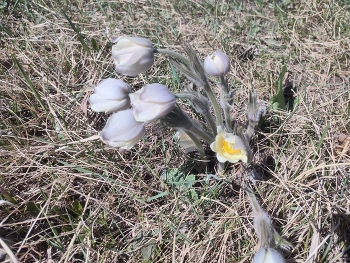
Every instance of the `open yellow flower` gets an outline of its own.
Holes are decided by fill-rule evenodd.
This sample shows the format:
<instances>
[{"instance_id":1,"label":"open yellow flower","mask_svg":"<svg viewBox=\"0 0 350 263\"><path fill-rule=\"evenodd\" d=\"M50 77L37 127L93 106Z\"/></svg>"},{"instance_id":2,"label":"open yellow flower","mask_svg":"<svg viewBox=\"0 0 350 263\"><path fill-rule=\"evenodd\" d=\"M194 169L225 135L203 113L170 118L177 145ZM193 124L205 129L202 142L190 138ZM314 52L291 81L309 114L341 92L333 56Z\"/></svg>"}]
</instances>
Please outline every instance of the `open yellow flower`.
<instances>
[{"instance_id":1,"label":"open yellow flower","mask_svg":"<svg viewBox=\"0 0 350 263\"><path fill-rule=\"evenodd\" d=\"M219 125L217 128L218 133L214 142L210 146L213 151L217 153L217 158L219 162L223 163L227 161L234 163L241 161L246 163L248 158L246 149L244 143L240 137L231 133L226 133Z\"/></svg>"}]
</instances>

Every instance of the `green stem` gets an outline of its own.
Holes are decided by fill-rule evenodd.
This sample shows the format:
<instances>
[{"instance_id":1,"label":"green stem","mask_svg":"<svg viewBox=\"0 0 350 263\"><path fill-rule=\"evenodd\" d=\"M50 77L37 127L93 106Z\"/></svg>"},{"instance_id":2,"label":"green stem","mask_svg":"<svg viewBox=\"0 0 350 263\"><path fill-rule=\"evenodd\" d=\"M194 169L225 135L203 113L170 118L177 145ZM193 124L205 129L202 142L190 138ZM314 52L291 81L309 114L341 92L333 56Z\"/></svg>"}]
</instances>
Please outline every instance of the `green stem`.
<instances>
[{"instance_id":1,"label":"green stem","mask_svg":"<svg viewBox=\"0 0 350 263\"><path fill-rule=\"evenodd\" d=\"M219 173L220 174L224 174L225 167L225 163L217 162L217 169Z\"/></svg>"},{"instance_id":2,"label":"green stem","mask_svg":"<svg viewBox=\"0 0 350 263\"><path fill-rule=\"evenodd\" d=\"M216 136L217 132L217 126L213 117L209 111L204 109L202 110L204 111L198 113L202 114L206 120L209 124L211 128L212 132L214 134L214 138ZM182 99L187 99L191 100L191 94L187 93L179 93L175 94L176 97Z\"/></svg>"},{"instance_id":3,"label":"green stem","mask_svg":"<svg viewBox=\"0 0 350 263\"><path fill-rule=\"evenodd\" d=\"M155 49L154 52L157 53L168 55L174 58L178 59L188 65L189 64L189 60L180 54L176 52L166 49Z\"/></svg>"},{"instance_id":4,"label":"green stem","mask_svg":"<svg viewBox=\"0 0 350 263\"><path fill-rule=\"evenodd\" d=\"M213 106L216 119L216 126L221 126L222 124L222 120L221 111L218 103L214 93L213 92L211 88L207 82L204 86L204 89L211 102ZM215 129L214 134L215 137L217 133L217 132Z\"/></svg>"},{"instance_id":5,"label":"green stem","mask_svg":"<svg viewBox=\"0 0 350 263\"><path fill-rule=\"evenodd\" d=\"M213 117L209 111L207 111L203 113L203 115L209 124L212 130L212 132L215 138L217 134L217 126Z\"/></svg>"},{"instance_id":6,"label":"green stem","mask_svg":"<svg viewBox=\"0 0 350 263\"><path fill-rule=\"evenodd\" d=\"M248 140L250 140L252 136L253 136L255 132L255 128L257 124L253 122L249 121L248 124L246 131L246 134L248 138Z\"/></svg>"},{"instance_id":7,"label":"green stem","mask_svg":"<svg viewBox=\"0 0 350 263\"><path fill-rule=\"evenodd\" d=\"M211 102L213 106L216 119L216 126L221 126L222 124L222 120L221 111L215 95L212 90L208 83L204 84L204 89ZM170 50L164 49L155 49L155 52L168 55L174 58L178 59L187 65L190 65L190 61L180 54ZM217 133L217 128L212 127L214 135L215 137Z\"/></svg>"},{"instance_id":8,"label":"green stem","mask_svg":"<svg viewBox=\"0 0 350 263\"><path fill-rule=\"evenodd\" d=\"M198 139L193 133L189 131L185 131L185 132L191 139L195 144L202 159L206 159L205 157L205 153L203 148L202 145Z\"/></svg>"},{"instance_id":9,"label":"green stem","mask_svg":"<svg viewBox=\"0 0 350 263\"><path fill-rule=\"evenodd\" d=\"M220 76L221 84L221 92L220 96L221 100L221 106L223 110L224 114L225 121L226 127L228 132L232 132L232 122L230 116L230 109L228 105L228 99L229 93L228 84L224 76L222 75Z\"/></svg>"},{"instance_id":10,"label":"green stem","mask_svg":"<svg viewBox=\"0 0 350 263\"><path fill-rule=\"evenodd\" d=\"M193 126L188 130L184 130L187 131L191 132L195 134L199 137L201 138L209 144L211 144L214 140L214 138L213 137L209 135L201 129L198 128L194 126Z\"/></svg>"}]
</instances>

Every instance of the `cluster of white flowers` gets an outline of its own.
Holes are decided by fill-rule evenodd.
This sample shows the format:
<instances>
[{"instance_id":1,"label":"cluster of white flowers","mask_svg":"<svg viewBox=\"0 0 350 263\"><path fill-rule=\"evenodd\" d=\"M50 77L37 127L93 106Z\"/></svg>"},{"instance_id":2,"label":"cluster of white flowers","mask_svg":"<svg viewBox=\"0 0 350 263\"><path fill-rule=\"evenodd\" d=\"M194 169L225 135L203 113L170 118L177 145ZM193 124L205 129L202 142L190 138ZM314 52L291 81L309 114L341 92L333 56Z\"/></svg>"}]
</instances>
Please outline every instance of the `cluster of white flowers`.
<instances>
[{"instance_id":1,"label":"cluster of white flowers","mask_svg":"<svg viewBox=\"0 0 350 263\"><path fill-rule=\"evenodd\" d=\"M198 150L202 158L206 158L200 140L204 140L215 154L219 163L235 163L240 161L249 164L252 156L252 152L249 146L249 142L255 131L256 126L265 110L263 106L258 104L256 94L251 92L249 98L247 115L248 123L246 129L232 125L231 113L233 102L233 93L225 77L230 70L230 59L223 51L218 50L206 57L203 64L193 49L187 46L185 50L188 58L169 50L163 49L154 49L152 44L148 39L137 37L127 37L123 36L112 40L115 44L112 48L112 54L117 72L130 76L135 76L146 71L152 67L155 53L166 55L171 63L191 81L202 88L202 92L193 90L188 92L174 94L165 86L159 83L147 84L133 93L129 85L118 79L109 78L101 81L95 88L90 98L91 109L97 112L112 113L100 134L102 141L109 145L123 149L130 149L141 139L145 132L145 125L162 118L165 124L177 130L176 136L180 146L187 152ZM252 192L247 191L250 200L255 214L254 225L260 241L261 247L254 257L253 263L285 263L283 257L274 247L273 241L276 234L279 240L280 237L274 229L268 216L261 208ZM206 120L208 125L203 125L191 118L176 103L176 99L185 99L189 101L193 109ZM216 96L209 84L208 75L220 78L220 104L217 100ZM214 115L210 112L214 109Z\"/></svg>"},{"instance_id":2,"label":"cluster of white flowers","mask_svg":"<svg viewBox=\"0 0 350 263\"><path fill-rule=\"evenodd\" d=\"M118 79L109 78L100 82L94 89L94 94L91 95L89 101L91 105L91 109L97 112L113 113L108 120L105 127L100 133L100 137L106 144L123 149L130 149L141 139L145 131L145 125L162 117L170 112L175 105L176 99L174 94L164 85L156 83L146 85L136 92L132 93L128 84ZM153 65L154 59L154 50L151 42L147 39L136 37L120 37L115 40L116 44L112 47L112 55L116 66L116 70L125 75L135 76L147 70Z\"/></svg>"},{"instance_id":3,"label":"cluster of white flowers","mask_svg":"<svg viewBox=\"0 0 350 263\"><path fill-rule=\"evenodd\" d=\"M95 88L95 93L90 96L91 109L97 112L113 113L108 120L106 125L100 134L101 139L107 144L111 146L118 147L122 149L131 149L141 138L145 131L145 125L165 115L171 111L175 104L175 95L169 91L167 87L161 84L156 83L146 85L138 91L131 93L131 89L127 84L120 80L109 78L99 83Z\"/></svg>"},{"instance_id":4,"label":"cluster of white flowers","mask_svg":"<svg viewBox=\"0 0 350 263\"><path fill-rule=\"evenodd\" d=\"M148 84L139 90L132 93L129 85L118 79L109 78L99 82L90 98L91 109L97 112L113 113L108 120L106 125L100 133L101 139L108 145L125 149L130 149L141 139L145 131L145 125L166 115L175 107L176 97L166 86L158 83ZM181 126L181 119L176 126L178 130L177 136L179 143L188 152L199 148L199 144L195 143L196 139L203 139L211 145L211 149L217 153L218 162L235 162L240 161L247 162L247 147L239 136L223 131L221 120L220 111L215 108L216 102L212 95L211 101L214 105L214 109L220 113L215 116L217 120L216 125L209 111L209 106L201 110L201 106L197 107L199 113L206 112L211 122L212 138L203 130L197 122L193 121L189 130ZM111 40L115 43L112 48L112 55L117 72L130 76L135 76L146 71L151 68L154 62L154 53L164 53L184 61L183 57L177 53L154 49L152 44L148 39L137 37L128 37L122 36ZM230 71L230 58L223 52L219 50L206 57L203 67L198 60L197 65L188 66L189 70L185 71L190 79L197 79L201 83L207 83L206 74L224 77ZM203 104L206 98L198 94L193 96ZM179 70L183 69L180 63ZM193 61L187 61L188 65Z\"/></svg>"}]
</instances>

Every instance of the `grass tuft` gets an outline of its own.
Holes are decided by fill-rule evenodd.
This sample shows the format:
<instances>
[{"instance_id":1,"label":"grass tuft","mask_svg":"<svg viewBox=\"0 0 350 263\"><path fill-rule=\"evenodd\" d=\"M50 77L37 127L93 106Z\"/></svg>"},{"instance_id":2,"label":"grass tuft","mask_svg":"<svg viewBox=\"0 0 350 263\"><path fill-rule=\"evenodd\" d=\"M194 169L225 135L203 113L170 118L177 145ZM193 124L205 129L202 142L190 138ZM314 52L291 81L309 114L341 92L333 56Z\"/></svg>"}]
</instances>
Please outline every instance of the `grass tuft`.
<instances>
[{"instance_id":1,"label":"grass tuft","mask_svg":"<svg viewBox=\"0 0 350 263\"><path fill-rule=\"evenodd\" d=\"M348 262L350 258L350 190L350 160L349 135L350 91L349 87L350 11L347 1L260 1L153 1L92 1L35 0L31 1L7 1L0 9L0 199L16 205L0 204L0 255L0 261L16 257L19 262L155 262L250 262L259 247L253 227L252 213L241 184L248 181L241 165L229 165L227 177L218 177L211 159L208 164L199 163L197 153L185 155L174 141L172 132L157 123L148 127L145 137L131 151L121 152L104 144L94 136L105 126L106 115L92 112L87 101L94 88L103 78L113 77L127 81L135 91L147 83L160 82L176 93L185 90L189 84L164 57L158 56L151 70L134 78L118 75L112 63L110 37L124 35L147 37L158 47L167 48L183 54L185 44L193 46L202 60L210 53L221 48L231 59L231 70L227 80L235 92L235 118L240 125L246 124L246 105L250 90L253 86L259 101L269 107L253 140L254 162L262 177L253 187L263 208L271 217L274 226L293 246L292 251L281 251L288 262ZM271 107L271 100L278 90L280 97L280 107ZM171 181L163 178L171 173Z\"/></svg>"}]
</instances>

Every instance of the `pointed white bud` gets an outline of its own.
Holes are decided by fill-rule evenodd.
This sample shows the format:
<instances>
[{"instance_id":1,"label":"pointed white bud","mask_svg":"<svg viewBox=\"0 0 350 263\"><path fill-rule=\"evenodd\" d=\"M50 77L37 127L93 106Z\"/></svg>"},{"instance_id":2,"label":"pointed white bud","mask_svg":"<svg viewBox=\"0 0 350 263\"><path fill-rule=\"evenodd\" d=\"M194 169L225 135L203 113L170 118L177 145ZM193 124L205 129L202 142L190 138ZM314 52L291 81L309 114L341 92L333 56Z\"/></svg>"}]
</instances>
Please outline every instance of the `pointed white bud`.
<instances>
[{"instance_id":1,"label":"pointed white bud","mask_svg":"<svg viewBox=\"0 0 350 263\"><path fill-rule=\"evenodd\" d=\"M179 130L175 133L175 137L178 141L179 146L185 150L186 154L190 152L194 151L198 148L197 147L195 143L188 134L190 131L191 133L190 129L186 129L188 130L186 131L182 129L177 129ZM191 120L192 125L198 129L202 130L202 128L200 124L196 121L195 120ZM198 140L202 139L196 135L196 134L192 132L193 136L195 136Z\"/></svg>"},{"instance_id":2,"label":"pointed white bud","mask_svg":"<svg viewBox=\"0 0 350 263\"><path fill-rule=\"evenodd\" d=\"M184 130L181 129L176 132L174 137L178 140L178 142L179 146L185 150L186 154L190 152L195 151L197 148L194 142Z\"/></svg>"},{"instance_id":3,"label":"pointed white bud","mask_svg":"<svg viewBox=\"0 0 350 263\"><path fill-rule=\"evenodd\" d=\"M148 84L139 90L134 93L129 94L131 100L131 104L133 108L133 112L136 120L140 122L144 122L148 123L162 117L171 112L175 105L176 99L175 95L165 86L158 83Z\"/></svg>"},{"instance_id":4,"label":"pointed white bud","mask_svg":"<svg viewBox=\"0 0 350 263\"><path fill-rule=\"evenodd\" d=\"M140 140L143 135L145 131L144 123L136 121L133 114L131 109L126 110L122 111L112 114L111 116L107 121L106 125L100 133L101 139L107 144L114 147L119 147L123 149L130 149Z\"/></svg>"},{"instance_id":5,"label":"pointed white bud","mask_svg":"<svg viewBox=\"0 0 350 263\"><path fill-rule=\"evenodd\" d=\"M204 68L207 73L212 76L221 76L225 75L229 72L230 68L230 60L228 56L223 52L221 50L217 50L212 54L207 56L204 62Z\"/></svg>"},{"instance_id":6,"label":"pointed white bud","mask_svg":"<svg viewBox=\"0 0 350 263\"><path fill-rule=\"evenodd\" d=\"M94 89L95 93L90 96L89 101L91 105L91 110L98 112L103 112L108 113L126 109L130 107L130 99L128 95L131 91L129 86L125 83L123 81L111 78L109 78L101 81Z\"/></svg>"},{"instance_id":7,"label":"pointed white bud","mask_svg":"<svg viewBox=\"0 0 350 263\"><path fill-rule=\"evenodd\" d=\"M125 75L131 76L135 76L141 73L146 71L153 65L154 61L154 49L151 42L147 39L138 37L129 37L121 36L113 41L117 43L112 47L112 56L114 60L116 67L116 71Z\"/></svg>"}]
</instances>

